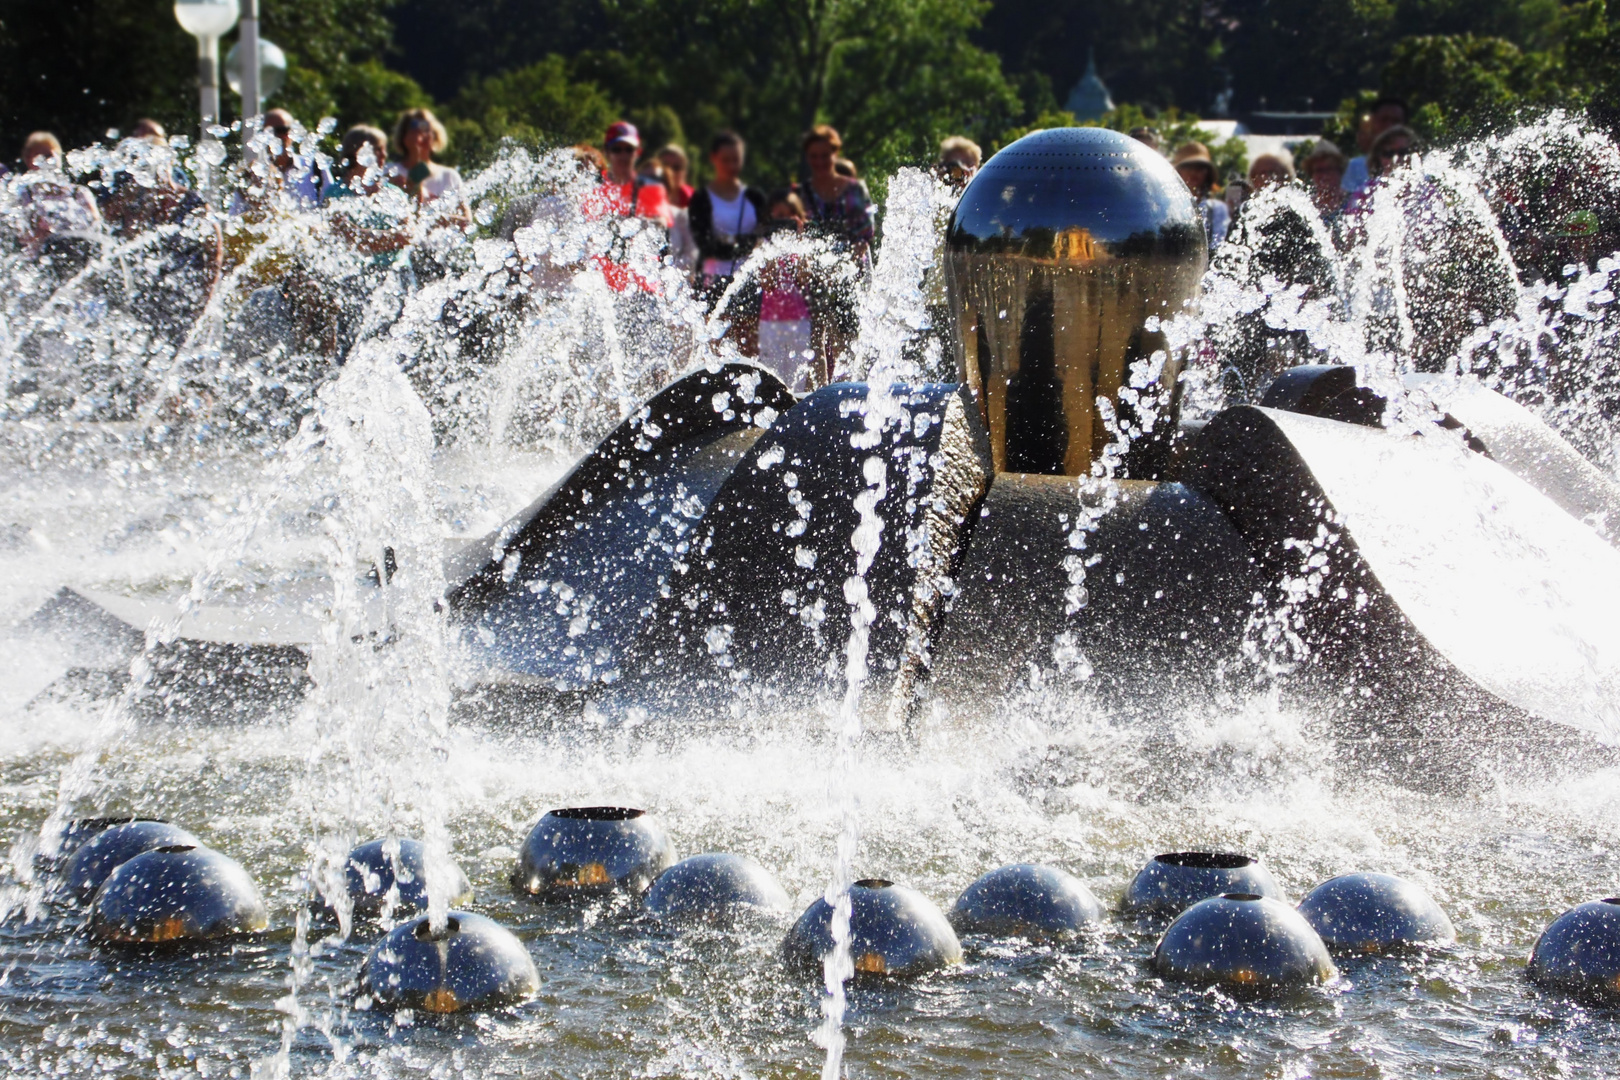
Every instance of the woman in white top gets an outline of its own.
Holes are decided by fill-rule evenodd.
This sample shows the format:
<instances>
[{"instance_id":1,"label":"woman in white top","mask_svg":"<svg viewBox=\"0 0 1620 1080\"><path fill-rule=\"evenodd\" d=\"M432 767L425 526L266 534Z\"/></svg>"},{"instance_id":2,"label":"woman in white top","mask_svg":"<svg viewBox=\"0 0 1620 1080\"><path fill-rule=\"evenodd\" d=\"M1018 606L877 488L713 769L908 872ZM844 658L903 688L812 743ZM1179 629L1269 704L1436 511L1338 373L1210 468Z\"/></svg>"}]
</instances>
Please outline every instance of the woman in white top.
<instances>
[{"instance_id":1,"label":"woman in white top","mask_svg":"<svg viewBox=\"0 0 1620 1080\"><path fill-rule=\"evenodd\" d=\"M762 192L748 187L740 178L746 151L744 140L734 132L722 131L711 140L709 157L714 179L694 194L687 211L691 236L698 250L700 286L712 307L732 284L733 278L753 248L768 217ZM725 314L733 322L733 333L746 355L753 355L758 315L759 290L756 282L731 301Z\"/></svg>"},{"instance_id":2,"label":"woman in white top","mask_svg":"<svg viewBox=\"0 0 1620 1080\"><path fill-rule=\"evenodd\" d=\"M471 225L471 216L462 193L462 182L458 170L433 162L432 155L448 146L448 135L443 125L429 109L419 108L402 112L393 137L404 155L403 161L390 166L389 179L405 189L422 206L433 206L441 221L466 228Z\"/></svg>"}]
</instances>

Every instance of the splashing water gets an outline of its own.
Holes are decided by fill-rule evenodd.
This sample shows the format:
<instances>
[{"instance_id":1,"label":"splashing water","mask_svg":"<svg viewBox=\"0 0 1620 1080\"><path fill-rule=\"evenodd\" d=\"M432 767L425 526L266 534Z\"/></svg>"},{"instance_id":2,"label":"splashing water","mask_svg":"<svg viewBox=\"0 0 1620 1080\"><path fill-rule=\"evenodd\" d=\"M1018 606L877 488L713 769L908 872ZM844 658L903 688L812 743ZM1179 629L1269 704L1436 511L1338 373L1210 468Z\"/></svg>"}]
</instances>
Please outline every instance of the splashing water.
<instances>
[{"instance_id":1,"label":"splashing water","mask_svg":"<svg viewBox=\"0 0 1620 1080\"><path fill-rule=\"evenodd\" d=\"M1061 681L951 711L900 747L862 730L872 608L864 576L889 536L877 509L896 478L882 448L907 415L894 386L929 378L943 363L928 297L946 192L913 169L893 177L876 259L858 290L859 330L838 373L868 381L855 448L866 453L844 601L852 613L829 749L790 706L751 705L732 729L692 736L631 717L562 711L521 732L457 723L452 703L469 679L442 610L444 543L487 534L675 375L737 358L731 307L771 262L793 256L832 276L849 272L824 242L781 236L759 247L711 314L649 235L577 211L592 187L567 154L505 153L466 184L476 229L464 234L383 196L313 211L284 200L262 173L222 180L195 204L170 189L176 164L197 171L218 149L124 144L74 152L66 171L119 189L154 225L7 251L0 260L0 448L8 486L0 542L18 563L5 608L20 617L63 582L122 585L169 604L110 705L45 688L71 667L18 630L0 813L13 838L3 885L0 1057L14 1072L205 1073L494 1076L520 1062L572 1074L759 1075L801 1054L805 1010L819 1010L823 1077L840 1077L852 1035L871 1071L987 1075L1048 1069L1051 1057L1106 1075L1178 1075L1194 1057L1215 1076L1429 1068L1444 1074L1600 1067L1614 1023L1525 998L1511 964L1561 905L1613 889L1620 807L1606 766L1552 782L1507 775L1490 792L1424 795L1336 774L1330 745L1268 692L1138 731L1078 704ZM1328 225L1295 189L1258 195L1209 273L1199 307L1162 323L1169 349L1191 358L1181 409L1190 419L1260 395L1292 363L1344 362L1391 402L1385 423L1416 428L1446 404L1407 382L1420 371L1471 374L1530 408L1614 477L1619 258L1581 229L1583 208L1620 206L1620 160L1609 140L1565 116L1428 158L1381 189L1355 220ZM1140 977L1145 941L1121 928L1095 951L978 952L969 968L903 991L850 986L849 891L857 858L944 899L996 863L1040 859L1069 864L1106 898L1151 851L1199 844L1262 851L1294 894L1333 872L1378 866L1423 880L1452 911L1464 934L1456 953L1355 972L1364 994L1336 992L1291 1014L1176 996ZM777 870L801 904L819 893L834 906L835 950L813 1001L774 974L774 930L722 939L637 939L609 916L526 909L501 887L516 845L539 809L590 801L653 806L690 849L748 849ZM134 980L68 934L32 868L76 816L129 808L182 820L271 882L279 936L228 958L199 958L186 974L141 960ZM429 919L444 920L452 835L488 909L545 958L543 1003L458 1029L380 1021L348 996L363 936L346 911L342 858L369 835L421 837L428 847ZM251 726L187 724L165 652L204 607L268 590L302 597L288 613L315 624L307 693ZM1065 606L1083 612L1096 565L1089 538L1114 504L1118 462L1167 405L1153 388L1168 353L1138 363L1118 409L1099 405L1111 437L1071 519ZM1256 611L1248 661L1282 680L1299 653L1286 605ZM1059 668L1083 681L1087 658L1062 638L1050 644ZM1305 590L1326 534L1301 539L1299 587ZM0 217L19 230L31 211L14 183ZM199 289L216 236L223 264L213 291ZM335 934L310 922L316 898L337 908ZM630 282L619 289L601 270L609 256ZM169 1001L132 989L180 983ZM348 242L367 228L375 251Z\"/></svg>"}]
</instances>

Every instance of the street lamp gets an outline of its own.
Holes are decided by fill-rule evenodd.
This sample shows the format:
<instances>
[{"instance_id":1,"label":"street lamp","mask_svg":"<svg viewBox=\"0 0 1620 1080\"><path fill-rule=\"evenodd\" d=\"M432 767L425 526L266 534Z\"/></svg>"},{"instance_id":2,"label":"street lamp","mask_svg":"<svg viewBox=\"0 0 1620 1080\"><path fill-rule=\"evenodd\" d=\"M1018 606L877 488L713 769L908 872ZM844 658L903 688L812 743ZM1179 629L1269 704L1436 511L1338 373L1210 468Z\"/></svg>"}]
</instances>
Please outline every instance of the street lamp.
<instances>
[{"instance_id":1,"label":"street lamp","mask_svg":"<svg viewBox=\"0 0 1620 1080\"><path fill-rule=\"evenodd\" d=\"M175 0L175 15L182 28L197 38L199 62L200 110L205 139L208 126L218 120L220 115L218 72L218 40L235 26L239 15L238 0Z\"/></svg>"},{"instance_id":2,"label":"street lamp","mask_svg":"<svg viewBox=\"0 0 1620 1080\"><path fill-rule=\"evenodd\" d=\"M285 84L287 63L284 51L268 40L260 38L258 42L258 101L250 101L247 96L249 91L243 62L244 44L240 39L227 53L224 60L224 72L227 83L232 91L242 96L242 111L244 116L257 116L262 110L264 100L271 97Z\"/></svg>"}]
</instances>

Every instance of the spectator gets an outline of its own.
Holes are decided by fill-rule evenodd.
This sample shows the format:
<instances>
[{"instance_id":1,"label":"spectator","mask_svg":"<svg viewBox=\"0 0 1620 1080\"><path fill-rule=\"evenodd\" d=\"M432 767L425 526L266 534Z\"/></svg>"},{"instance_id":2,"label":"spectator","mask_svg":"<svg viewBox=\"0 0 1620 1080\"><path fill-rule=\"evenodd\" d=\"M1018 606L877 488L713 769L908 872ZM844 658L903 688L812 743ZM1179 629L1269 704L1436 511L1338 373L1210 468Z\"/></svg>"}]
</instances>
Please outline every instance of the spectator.
<instances>
[{"instance_id":1,"label":"spectator","mask_svg":"<svg viewBox=\"0 0 1620 1080\"><path fill-rule=\"evenodd\" d=\"M814 367L811 309L806 294L806 273L799 255L787 255L769 261L761 272L761 295L758 338L758 357L761 365L774 372L797 394L825 381ZM767 211L770 230L798 234L803 232L807 215L803 201L791 189L772 194Z\"/></svg>"},{"instance_id":2,"label":"spectator","mask_svg":"<svg viewBox=\"0 0 1620 1080\"><path fill-rule=\"evenodd\" d=\"M1313 201L1325 222L1331 223L1343 209L1346 197L1342 184L1348 160L1335 144L1328 140L1322 139L1315 142L1302 163L1305 174L1310 183Z\"/></svg>"},{"instance_id":3,"label":"spectator","mask_svg":"<svg viewBox=\"0 0 1620 1080\"><path fill-rule=\"evenodd\" d=\"M1368 156L1357 156L1348 162L1341 184L1346 194L1354 194L1366 187L1372 176L1370 156L1370 148L1384 133L1393 128L1406 126L1409 118L1409 110L1405 101L1399 98L1386 96L1376 100L1358 133L1358 140L1364 132L1369 148Z\"/></svg>"},{"instance_id":4,"label":"spectator","mask_svg":"<svg viewBox=\"0 0 1620 1080\"><path fill-rule=\"evenodd\" d=\"M1295 170L1291 161L1274 154L1261 154L1251 163L1248 175L1248 184L1253 192L1257 192L1291 183L1295 178Z\"/></svg>"},{"instance_id":5,"label":"spectator","mask_svg":"<svg viewBox=\"0 0 1620 1080\"><path fill-rule=\"evenodd\" d=\"M829 237L864 264L875 233L873 221L874 209L857 179L845 175L837 169L842 142L838 132L830 126L818 125L803 137L802 146L811 177L803 192L808 221L816 232Z\"/></svg>"},{"instance_id":6,"label":"spectator","mask_svg":"<svg viewBox=\"0 0 1620 1080\"><path fill-rule=\"evenodd\" d=\"M684 149L677 144L671 143L660 150L657 156L664 169L667 185L670 189L670 196L673 206L678 209L687 209L695 193L693 187L686 182L689 169L689 159Z\"/></svg>"},{"instance_id":7,"label":"spectator","mask_svg":"<svg viewBox=\"0 0 1620 1080\"><path fill-rule=\"evenodd\" d=\"M398 251L409 243L408 208L396 187L387 181L387 137L380 129L366 125L356 125L343 134L339 159L340 179L326 186L321 198L335 210L332 219L333 227L356 249L376 258ZM346 200L367 198L371 199L364 207L352 206Z\"/></svg>"},{"instance_id":8,"label":"spectator","mask_svg":"<svg viewBox=\"0 0 1620 1080\"><path fill-rule=\"evenodd\" d=\"M1147 146L1156 152L1161 152L1161 141L1157 132L1150 127L1140 126L1130 130L1129 137Z\"/></svg>"},{"instance_id":9,"label":"spectator","mask_svg":"<svg viewBox=\"0 0 1620 1080\"><path fill-rule=\"evenodd\" d=\"M637 174L636 166L641 144L638 129L630 122L620 121L609 126L604 138L604 147L607 164L603 186L588 210L588 216L639 217L656 221L667 230L671 224L672 216L666 188L661 182Z\"/></svg>"},{"instance_id":10,"label":"spectator","mask_svg":"<svg viewBox=\"0 0 1620 1080\"><path fill-rule=\"evenodd\" d=\"M1385 129L1373 142L1367 155L1368 181L1362 188L1350 195L1346 202L1345 211L1346 215L1358 215L1370 211L1374 195L1392 173L1405 166L1418 147L1417 134L1403 125Z\"/></svg>"},{"instance_id":11,"label":"spectator","mask_svg":"<svg viewBox=\"0 0 1620 1080\"><path fill-rule=\"evenodd\" d=\"M404 187L420 206L436 206L443 221L465 227L472 221L462 193L462 180L457 170L434 162L432 156L448 147L448 135L442 124L432 112L424 107L402 112L393 136L403 155L403 161L391 167L389 178Z\"/></svg>"},{"instance_id":12,"label":"spectator","mask_svg":"<svg viewBox=\"0 0 1620 1080\"><path fill-rule=\"evenodd\" d=\"M1192 193L1196 205L1203 219L1211 253L1224 241L1232 217L1224 201L1212 195L1217 173L1207 147L1195 141L1183 144L1174 154L1172 163Z\"/></svg>"},{"instance_id":13,"label":"spectator","mask_svg":"<svg viewBox=\"0 0 1620 1080\"><path fill-rule=\"evenodd\" d=\"M263 114L263 129L270 139L271 164L275 167L280 185L300 208L314 207L321 202L323 193L333 180L324 165L306 158L297 152L298 140L305 132L288 111L281 108L274 108Z\"/></svg>"},{"instance_id":14,"label":"spectator","mask_svg":"<svg viewBox=\"0 0 1620 1080\"><path fill-rule=\"evenodd\" d=\"M811 177L802 192L809 230L831 241L834 251L841 252L853 261L861 272L869 265L869 249L875 235L874 218L875 210L864 187L856 180L842 174L835 168L842 145L840 134L829 125L818 125L805 134L801 143ZM858 315L852 280L823 282L810 295L816 309L812 320L818 344L817 352L829 376L858 329Z\"/></svg>"},{"instance_id":15,"label":"spectator","mask_svg":"<svg viewBox=\"0 0 1620 1080\"><path fill-rule=\"evenodd\" d=\"M976 173L982 162L982 149L975 143L964 136L950 136L940 143L937 171L941 179L958 190L963 189Z\"/></svg>"},{"instance_id":16,"label":"spectator","mask_svg":"<svg viewBox=\"0 0 1620 1080\"><path fill-rule=\"evenodd\" d=\"M134 127L130 136L119 144L119 167L115 168L102 201L101 210L104 220L115 235L127 239L159 225L179 225L204 207L203 200L190 189L189 179L179 165L175 154L168 146L164 129L154 121L140 120ZM213 251L213 258L217 263L219 252Z\"/></svg>"},{"instance_id":17,"label":"spectator","mask_svg":"<svg viewBox=\"0 0 1620 1080\"><path fill-rule=\"evenodd\" d=\"M851 180L860 181L857 167L853 161L840 156L835 160L834 170L838 175Z\"/></svg>"},{"instance_id":18,"label":"spectator","mask_svg":"<svg viewBox=\"0 0 1620 1080\"><path fill-rule=\"evenodd\" d=\"M25 139L22 154L24 173L17 183L16 200L21 216L19 241L24 253L31 258L37 258L49 247L57 247L63 242L98 230L103 222L95 200L89 189L72 182L62 174L63 152L59 141L50 132L34 132ZM81 267L90 254L87 249L76 252L72 261Z\"/></svg>"},{"instance_id":19,"label":"spectator","mask_svg":"<svg viewBox=\"0 0 1620 1080\"><path fill-rule=\"evenodd\" d=\"M746 160L746 143L736 132L722 131L710 141L709 160L714 178L694 195L689 210L692 236L698 250L700 287L712 306L731 283L738 267L751 251L766 219L766 205L762 193L742 182L740 177ZM734 300L731 315L740 316Z\"/></svg>"}]
</instances>

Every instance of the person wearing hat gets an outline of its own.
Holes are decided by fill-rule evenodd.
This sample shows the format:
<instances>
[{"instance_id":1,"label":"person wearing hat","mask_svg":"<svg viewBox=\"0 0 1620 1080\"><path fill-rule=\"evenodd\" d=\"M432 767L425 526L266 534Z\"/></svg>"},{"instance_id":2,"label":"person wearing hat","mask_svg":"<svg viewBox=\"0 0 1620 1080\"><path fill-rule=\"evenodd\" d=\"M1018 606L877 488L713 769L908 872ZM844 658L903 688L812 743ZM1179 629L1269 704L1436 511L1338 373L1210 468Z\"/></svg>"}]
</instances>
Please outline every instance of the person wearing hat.
<instances>
[{"instance_id":1,"label":"person wearing hat","mask_svg":"<svg viewBox=\"0 0 1620 1080\"><path fill-rule=\"evenodd\" d=\"M635 125L627 121L618 121L609 126L604 137L604 152L608 163L604 178L603 195L605 216L640 217L656 221L667 230L672 223L672 215L666 187L659 178L639 175L636 167L641 148L639 132Z\"/></svg>"},{"instance_id":2,"label":"person wearing hat","mask_svg":"<svg viewBox=\"0 0 1620 1080\"><path fill-rule=\"evenodd\" d=\"M1205 225L1207 239L1212 253L1223 242L1230 227L1231 215L1224 201L1212 196L1217 174L1214 163L1206 146L1193 140L1178 148L1172 158L1172 164L1189 188Z\"/></svg>"},{"instance_id":3,"label":"person wearing hat","mask_svg":"<svg viewBox=\"0 0 1620 1080\"><path fill-rule=\"evenodd\" d=\"M1302 163L1303 173L1309 182L1313 201L1325 222L1331 223L1342 212L1346 199L1342 184L1348 162L1347 156L1331 140L1319 139L1313 143Z\"/></svg>"}]
</instances>

